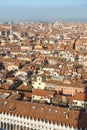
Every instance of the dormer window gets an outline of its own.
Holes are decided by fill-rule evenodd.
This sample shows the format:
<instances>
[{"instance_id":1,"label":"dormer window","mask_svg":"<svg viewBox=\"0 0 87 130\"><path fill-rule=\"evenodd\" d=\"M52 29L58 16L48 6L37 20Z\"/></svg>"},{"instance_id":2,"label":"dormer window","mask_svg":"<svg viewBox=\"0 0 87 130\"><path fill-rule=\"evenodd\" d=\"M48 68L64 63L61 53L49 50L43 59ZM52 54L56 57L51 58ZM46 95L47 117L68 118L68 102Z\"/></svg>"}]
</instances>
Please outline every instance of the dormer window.
<instances>
[{"instance_id":1,"label":"dormer window","mask_svg":"<svg viewBox=\"0 0 87 130\"><path fill-rule=\"evenodd\" d=\"M42 106L40 110L43 111L44 109Z\"/></svg>"},{"instance_id":2,"label":"dormer window","mask_svg":"<svg viewBox=\"0 0 87 130\"><path fill-rule=\"evenodd\" d=\"M58 113L58 110L55 110L55 113Z\"/></svg>"},{"instance_id":3,"label":"dormer window","mask_svg":"<svg viewBox=\"0 0 87 130\"><path fill-rule=\"evenodd\" d=\"M32 109L36 109L36 106L32 106Z\"/></svg>"},{"instance_id":4,"label":"dormer window","mask_svg":"<svg viewBox=\"0 0 87 130\"><path fill-rule=\"evenodd\" d=\"M47 110L50 112L52 112L52 110L50 109Z\"/></svg>"}]
</instances>

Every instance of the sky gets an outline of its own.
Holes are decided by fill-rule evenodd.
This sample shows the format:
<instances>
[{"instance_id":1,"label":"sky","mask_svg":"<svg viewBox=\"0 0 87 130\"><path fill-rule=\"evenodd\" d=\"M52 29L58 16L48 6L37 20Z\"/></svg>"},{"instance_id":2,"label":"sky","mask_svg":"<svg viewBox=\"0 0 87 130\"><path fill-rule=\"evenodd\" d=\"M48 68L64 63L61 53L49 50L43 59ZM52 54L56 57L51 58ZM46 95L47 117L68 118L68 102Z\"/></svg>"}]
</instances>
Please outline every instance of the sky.
<instances>
[{"instance_id":1,"label":"sky","mask_svg":"<svg viewBox=\"0 0 87 130\"><path fill-rule=\"evenodd\" d=\"M87 14L86 16L87 10L87 0L0 0L0 20L17 21L29 21L27 20L36 21L45 21L62 20L62 19L69 20L87 20Z\"/></svg>"}]
</instances>

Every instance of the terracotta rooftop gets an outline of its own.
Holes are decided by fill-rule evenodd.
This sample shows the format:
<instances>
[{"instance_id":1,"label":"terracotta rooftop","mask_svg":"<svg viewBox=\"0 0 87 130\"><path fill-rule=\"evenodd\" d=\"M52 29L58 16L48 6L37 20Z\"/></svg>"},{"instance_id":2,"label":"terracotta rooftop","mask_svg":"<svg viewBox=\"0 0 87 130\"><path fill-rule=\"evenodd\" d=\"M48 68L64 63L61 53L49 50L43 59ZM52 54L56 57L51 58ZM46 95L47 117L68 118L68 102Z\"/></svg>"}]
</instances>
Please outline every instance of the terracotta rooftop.
<instances>
[{"instance_id":1,"label":"terracotta rooftop","mask_svg":"<svg viewBox=\"0 0 87 130\"><path fill-rule=\"evenodd\" d=\"M1 83L0 88L7 89L5 90L9 89L9 86L11 85L7 84L2 84Z\"/></svg>"},{"instance_id":2,"label":"terracotta rooftop","mask_svg":"<svg viewBox=\"0 0 87 130\"><path fill-rule=\"evenodd\" d=\"M35 89L32 91L32 95L34 95L46 97L53 97L55 93L55 91L52 91L48 90L50 91L45 90Z\"/></svg>"},{"instance_id":3,"label":"terracotta rooftop","mask_svg":"<svg viewBox=\"0 0 87 130\"><path fill-rule=\"evenodd\" d=\"M82 112L75 110L77 111L73 110L69 110L61 107L56 107L48 105L38 104L30 102L26 102L12 101L8 100L0 99L0 112L4 112L9 113L15 115L15 114L18 115L23 116L21 115L36 119L42 119L40 120L51 121L49 122L53 121L55 123L59 123L57 124L61 123L63 125L64 123L67 127L69 125L70 127L74 126L76 128L77 126L81 127L85 128L83 127L87 128L87 120L86 122L87 117L87 113Z\"/></svg>"},{"instance_id":4,"label":"terracotta rooftop","mask_svg":"<svg viewBox=\"0 0 87 130\"><path fill-rule=\"evenodd\" d=\"M72 97L73 99L73 100L86 101L87 101L87 94L83 93L78 93Z\"/></svg>"},{"instance_id":5,"label":"terracotta rooftop","mask_svg":"<svg viewBox=\"0 0 87 130\"><path fill-rule=\"evenodd\" d=\"M13 94L12 92L12 96L11 94L8 98L10 100L15 100L19 99L21 95L16 93Z\"/></svg>"},{"instance_id":6,"label":"terracotta rooftop","mask_svg":"<svg viewBox=\"0 0 87 130\"><path fill-rule=\"evenodd\" d=\"M17 90L22 91L32 91L32 86L30 85L26 86L22 84L23 85L20 85L17 89Z\"/></svg>"},{"instance_id":7,"label":"terracotta rooftop","mask_svg":"<svg viewBox=\"0 0 87 130\"><path fill-rule=\"evenodd\" d=\"M55 83L55 80L51 79L47 80L46 79L46 83L50 83L61 86L73 87L77 87L84 88L86 86L82 83L78 82L72 82L68 84L69 83L65 83L62 81L56 81Z\"/></svg>"}]
</instances>

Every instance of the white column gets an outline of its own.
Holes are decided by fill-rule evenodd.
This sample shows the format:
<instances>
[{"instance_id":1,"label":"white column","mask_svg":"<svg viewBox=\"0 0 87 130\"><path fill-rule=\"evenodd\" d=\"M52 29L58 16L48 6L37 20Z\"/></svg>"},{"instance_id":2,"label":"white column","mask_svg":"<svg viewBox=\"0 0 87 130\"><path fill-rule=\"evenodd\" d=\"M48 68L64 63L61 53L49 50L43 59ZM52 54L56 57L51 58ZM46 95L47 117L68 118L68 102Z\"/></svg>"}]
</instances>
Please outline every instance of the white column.
<instances>
[{"instance_id":1,"label":"white column","mask_svg":"<svg viewBox=\"0 0 87 130\"><path fill-rule=\"evenodd\" d=\"M19 124L18 129L18 130L22 129L21 128Z\"/></svg>"},{"instance_id":2,"label":"white column","mask_svg":"<svg viewBox=\"0 0 87 130\"><path fill-rule=\"evenodd\" d=\"M9 124L9 130L11 130L11 124Z\"/></svg>"},{"instance_id":3,"label":"white column","mask_svg":"<svg viewBox=\"0 0 87 130\"><path fill-rule=\"evenodd\" d=\"M0 129L1 127L1 120L0 122Z\"/></svg>"},{"instance_id":4,"label":"white column","mask_svg":"<svg viewBox=\"0 0 87 130\"><path fill-rule=\"evenodd\" d=\"M15 130L18 130L17 125L15 125Z\"/></svg>"},{"instance_id":5,"label":"white column","mask_svg":"<svg viewBox=\"0 0 87 130\"><path fill-rule=\"evenodd\" d=\"M14 123L12 126L13 128L11 129L15 130L14 127Z\"/></svg>"},{"instance_id":6,"label":"white column","mask_svg":"<svg viewBox=\"0 0 87 130\"><path fill-rule=\"evenodd\" d=\"M4 130L4 122L2 122L3 126L2 127Z\"/></svg>"},{"instance_id":7,"label":"white column","mask_svg":"<svg viewBox=\"0 0 87 130\"><path fill-rule=\"evenodd\" d=\"M8 130L8 127L6 122L6 130Z\"/></svg>"},{"instance_id":8,"label":"white column","mask_svg":"<svg viewBox=\"0 0 87 130\"><path fill-rule=\"evenodd\" d=\"M6 123L6 130L9 130L9 126L8 125L10 124Z\"/></svg>"}]
</instances>

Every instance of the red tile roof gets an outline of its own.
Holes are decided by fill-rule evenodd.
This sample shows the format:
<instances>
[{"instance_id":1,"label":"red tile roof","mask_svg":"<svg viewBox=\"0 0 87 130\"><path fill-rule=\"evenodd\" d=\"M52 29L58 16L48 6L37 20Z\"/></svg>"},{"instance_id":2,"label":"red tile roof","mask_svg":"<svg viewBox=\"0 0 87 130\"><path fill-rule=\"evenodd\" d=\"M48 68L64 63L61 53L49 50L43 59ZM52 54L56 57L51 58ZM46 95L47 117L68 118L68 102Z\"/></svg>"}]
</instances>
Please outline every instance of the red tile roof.
<instances>
[{"instance_id":1,"label":"red tile roof","mask_svg":"<svg viewBox=\"0 0 87 130\"><path fill-rule=\"evenodd\" d=\"M56 107L48 105L40 104L29 102L23 102L15 101L0 99L0 112L4 112L16 115L31 117L31 118L44 120L47 121L51 121L49 122L54 121L52 122L57 123L66 124L66 126L74 126L76 128L77 126L85 128L87 128L87 113L82 112L75 110L70 110L66 108L58 107ZM6 101L6 105L5 103Z\"/></svg>"},{"instance_id":2,"label":"red tile roof","mask_svg":"<svg viewBox=\"0 0 87 130\"><path fill-rule=\"evenodd\" d=\"M87 94L83 93L78 93L72 97L73 99L73 100L86 101L87 103Z\"/></svg>"},{"instance_id":3,"label":"red tile roof","mask_svg":"<svg viewBox=\"0 0 87 130\"><path fill-rule=\"evenodd\" d=\"M45 90L35 89L32 91L32 95L34 95L46 97L53 97L55 93L55 91L52 91L48 90L50 91Z\"/></svg>"}]
</instances>

